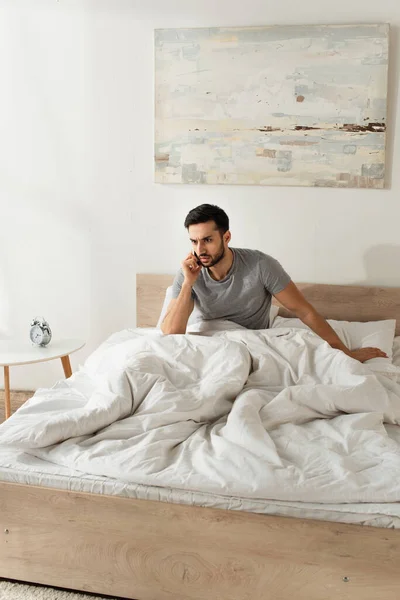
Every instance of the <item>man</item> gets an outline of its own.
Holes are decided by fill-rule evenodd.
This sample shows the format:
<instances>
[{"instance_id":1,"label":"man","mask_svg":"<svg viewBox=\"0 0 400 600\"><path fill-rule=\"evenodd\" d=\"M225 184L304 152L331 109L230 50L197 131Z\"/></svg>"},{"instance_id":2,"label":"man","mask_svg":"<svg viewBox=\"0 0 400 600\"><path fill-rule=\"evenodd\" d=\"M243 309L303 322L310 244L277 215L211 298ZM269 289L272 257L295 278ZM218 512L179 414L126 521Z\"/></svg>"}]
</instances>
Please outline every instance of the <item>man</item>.
<instances>
[{"instance_id":1,"label":"man","mask_svg":"<svg viewBox=\"0 0 400 600\"><path fill-rule=\"evenodd\" d=\"M388 357L385 353L376 348L363 348L350 351L341 341L333 329L304 297L277 260L257 250L228 248L231 237L228 215L216 205L203 204L191 210L186 217L184 225L188 230L193 251L186 256L173 283L173 296L160 329L166 334L182 334L186 332L187 323L195 303L205 319L227 319L250 329L264 329L269 327L269 312L272 295L286 308L299 318L318 335L333 347L362 362L377 357Z\"/></svg>"}]
</instances>

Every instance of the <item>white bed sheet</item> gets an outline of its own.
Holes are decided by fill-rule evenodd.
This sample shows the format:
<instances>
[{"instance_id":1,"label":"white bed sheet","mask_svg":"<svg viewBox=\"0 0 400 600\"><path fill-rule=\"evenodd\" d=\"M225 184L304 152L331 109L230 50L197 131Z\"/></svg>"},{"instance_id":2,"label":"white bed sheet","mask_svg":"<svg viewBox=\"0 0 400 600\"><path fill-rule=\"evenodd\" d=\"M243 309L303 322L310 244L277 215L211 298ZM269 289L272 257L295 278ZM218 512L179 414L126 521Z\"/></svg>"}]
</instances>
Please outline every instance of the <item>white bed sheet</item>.
<instances>
[{"instance_id":1,"label":"white bed sheet","mask_svg":"<svg viewBox=\"0 0 400 600\"><path fill-rule=\"evenodd\" d=\"M65 466L57 465L14 448L0 447L0 480L18 483L78 491L169 502L175 503L245 511L265 514L324 520L349 523L359 523L372 526L400 528L400 502L358 502L338 504L276 500L269 500L213 493L200 491L186 490L170 487L134 483L96 474L85 474ZM400 445L400 427L386 423L385 428L390 438ZM399 352L394 348L394 362L400 357L400 336L397 341Z\"/></svg>"}]
</instances>

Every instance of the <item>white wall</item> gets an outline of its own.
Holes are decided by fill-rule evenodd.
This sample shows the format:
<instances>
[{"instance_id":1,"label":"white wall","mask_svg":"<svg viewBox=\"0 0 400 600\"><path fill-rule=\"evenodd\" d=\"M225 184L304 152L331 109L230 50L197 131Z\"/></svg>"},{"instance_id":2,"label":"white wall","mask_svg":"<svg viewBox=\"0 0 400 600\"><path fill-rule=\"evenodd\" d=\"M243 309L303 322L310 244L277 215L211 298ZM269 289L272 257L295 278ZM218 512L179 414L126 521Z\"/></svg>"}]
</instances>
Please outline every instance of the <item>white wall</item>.
<instances>
[{"instance_id":1,"label":"white wall","mask_svg":"<svg viewBox=\"0 0 400 600\"><path fill-rule=\"evenodd\" d=\"M258 248L277 257L296 281L336 283L365 283L400 286L400 150L398 93L400 4L391 0L369 3L359 0L337 0L333 3L310 0L295 5L291 0L76 0L0 0L0 220L0 337L28 337L30 318L41 313L49 320L55 337L85 337L87 347L70 358L74 369L109 333L135 324L135 273L140 272L175 272L189 245L183 223L187 211L203 202L217 203L231 215L232 245ZM371 190L234 186L170 186L153 184L153 28L170 27L227 26L282 24L388 22L392 25L387 158L389 189ZM11 368L11 386L18 390L51 385L62 376L61 363L55 362Z\"/></svg>"}]
</instances>

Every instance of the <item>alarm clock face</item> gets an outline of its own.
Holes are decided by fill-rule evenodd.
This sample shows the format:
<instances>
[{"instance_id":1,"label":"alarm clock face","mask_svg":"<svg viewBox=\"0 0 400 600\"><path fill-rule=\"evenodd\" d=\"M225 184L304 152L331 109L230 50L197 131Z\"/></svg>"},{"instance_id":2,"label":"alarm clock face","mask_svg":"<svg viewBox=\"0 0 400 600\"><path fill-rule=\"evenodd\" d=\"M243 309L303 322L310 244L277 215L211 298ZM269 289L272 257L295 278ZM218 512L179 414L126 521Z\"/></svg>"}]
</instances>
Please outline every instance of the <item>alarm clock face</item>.
<instances>
[{"instance_id":1,"label":"alarm clock face","mask_svg":"<svg viewBox=\"0 0 400 600\"><path fill-rule=\"evenodd\" d=\"M42 329L37 325L36 325L31 328L30 333L30 338L33 343L38 345L42 344L44 339L44 335Z\"/></svg>"}]
</instances>

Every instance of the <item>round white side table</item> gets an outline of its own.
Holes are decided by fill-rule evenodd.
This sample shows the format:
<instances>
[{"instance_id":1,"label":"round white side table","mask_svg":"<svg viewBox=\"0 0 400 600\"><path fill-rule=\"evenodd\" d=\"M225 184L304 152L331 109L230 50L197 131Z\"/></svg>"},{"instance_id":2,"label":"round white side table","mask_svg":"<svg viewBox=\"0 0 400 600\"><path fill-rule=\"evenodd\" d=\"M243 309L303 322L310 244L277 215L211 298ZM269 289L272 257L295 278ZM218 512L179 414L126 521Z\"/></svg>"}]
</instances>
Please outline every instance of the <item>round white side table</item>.
<instances>
[{"instance_id":1,"label":"round white side table","mask_svg":"<svg viewBox=\"0 0 400 600\"><path fill-rule=\"evenodd\" d=\"M70 377L72 373L69 357L69 355L81 349L86 344L81 340L67 340L51 341L47 347L35 346L29 341L5 340L0 340L0 366L4 367L5 410L5 419L9 418L11 412L9 367L12 366L42 362L60 358L66 378Z\"/></svg>"}]
</instances>

